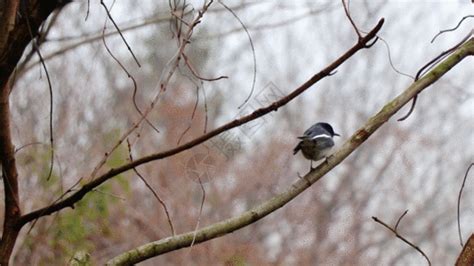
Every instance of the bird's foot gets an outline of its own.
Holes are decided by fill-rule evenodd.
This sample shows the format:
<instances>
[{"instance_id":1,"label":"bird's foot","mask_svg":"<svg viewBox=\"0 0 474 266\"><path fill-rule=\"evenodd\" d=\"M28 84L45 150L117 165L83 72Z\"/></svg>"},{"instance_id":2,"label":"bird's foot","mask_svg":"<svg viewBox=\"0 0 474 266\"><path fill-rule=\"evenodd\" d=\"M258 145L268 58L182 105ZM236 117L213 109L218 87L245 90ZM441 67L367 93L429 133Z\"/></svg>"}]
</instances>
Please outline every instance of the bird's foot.
<instances>
[{"instance_id":1,"label":"bird's foot","mask_svg":"<svg viewBox=\"0 0 474 266\"><path fill-rule=\"evenodd\" d=\"M307 176L300 176L302 175L298 172L297 171L297 176L301 179L305 180L308 184L308 186L311 186L311 182L305 177Z\"/></svg>"}]
</instances>

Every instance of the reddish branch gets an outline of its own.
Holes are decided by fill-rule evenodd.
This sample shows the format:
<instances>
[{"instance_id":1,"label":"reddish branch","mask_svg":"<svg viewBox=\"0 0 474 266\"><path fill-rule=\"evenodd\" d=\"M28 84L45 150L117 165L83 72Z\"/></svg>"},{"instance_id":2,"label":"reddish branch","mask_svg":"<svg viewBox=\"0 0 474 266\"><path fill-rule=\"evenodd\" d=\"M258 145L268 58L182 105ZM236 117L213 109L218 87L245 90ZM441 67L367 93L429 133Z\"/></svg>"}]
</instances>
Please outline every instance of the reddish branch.
<instances>
[{"instance_id":1,"label":"reddish branch","mask_svg":"<svg viewBox=\"0 0 474 266\"><path fill-rule=\"evenodd\" d=\"M2 176L4 191L5 212L2 238L0 242L0 265L7 265L17 237L20 229L20 227L16 226L17 221L21 214L19 203L18 184L18 174L15 161L15 149L12 140L10 129L9 93L8 83L1 88L0 95L0 160L2 167Z\"/></svg>"},{"instance_id":2,"label":"reddish branch","mask_svg":"<svg viewBox=\"0 0 474 266\"><path fill-rule=\"evenodd\" d=\"M317 82L325 77L332 75L332 72L349 58L359 51L369 46L369 42L374 39L377 33L382 27L384 21L382 18L373 29L365 36L358 40L356 44L353 46L341 56L288 95L277 101L265 107L258 109L250 114L234 120L182 145L163 152L152 154L141 158L117 168L113 168L95 179L86 184L80 189L66 198L56 203L31 212L22 216L19 221L19 227L37 218L51 214L65 208L69 207L73 208L75 203L79 201L89 192L111 178L134 168L138 166L149 162L166 158L187 150L200 144L226 131L256 119L285 105L289 102L308 89Z\"/></svg>"}]
</instances>

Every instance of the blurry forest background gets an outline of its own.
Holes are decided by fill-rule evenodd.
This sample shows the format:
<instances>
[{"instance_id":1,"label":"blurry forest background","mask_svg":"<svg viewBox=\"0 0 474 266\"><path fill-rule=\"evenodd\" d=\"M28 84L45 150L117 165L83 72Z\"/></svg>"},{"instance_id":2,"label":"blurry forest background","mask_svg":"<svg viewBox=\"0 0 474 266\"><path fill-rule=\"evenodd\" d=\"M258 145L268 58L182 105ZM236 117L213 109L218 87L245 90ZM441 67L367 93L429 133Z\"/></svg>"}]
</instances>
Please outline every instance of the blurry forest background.
<instances>
[{"instance_id":1,"label":"blurry forest background","mask_svg":"<svg viewBox=\"0 0 474 266\"><path fill-rule=\"evenodd\" d=\"M457 197L466 168L474 159L474 99L472 63L471 58L457 66L420 96L413 114L403 123L392 119L360 148L322 180L286 206L258 222L234 233L187 249L172 252L147 261L142 265L210 265L215 263L233 265L424 265L423 257L370 218L374 215L392 225L407 208L408 213L399 226L399 232L421 248L436 265L452 265L460 251L456 222ZM145 122L129 138L133 158L174 147L241 115L246 114L287 94L356 42L357 36L346 17L340 1L240 1L224 1L248 28L254 46L256 66L248 37L237 19L218 2L214 3L194 32L186 53L202 77L229 77L211 82L198 80L186 67L181 67L147 119L160 130L158 134ZM335 75L327 78L284 107L247 125L231 130L191 150L137 168L167 205L176 233L192 231L198 221L203 191L199 182L200 177L206 196L199 223L201 227L241 213L280 191L308 170L309 162L300 155L293 157L292 150L301 132L317 121L328 121L342 137L335 140L340 144L387 101L411 83L413 79L395 71L391 65L386 44L380 41L374 47L362 51L340 67ZM106 50L101 37L106 15L98 1L91 1L87 19L87 1L75 1L50 18L56 20L41 47L51 78L54 95L55 166L51 179L47 181L49 166L49 93L45 75L36 55L17 71L11 99L14 143L18 147L29 144L16 153L24 213L52 202L81 178L87 178L104 155L140 116L133 103L133 82ZM29 232L29 225L21 233L12 258L15 265L64 264L78 251L88 252L97 265L133 247L172 235L162 207L151 192L132 170L106 183L84 198L76 207L39 220ZM369 30L383 16L386 23L379 34L389 47L392 64L398 71L414 76L421 66L459 41L473 28L473 20L466 20L457 31L445 33L430 44L431 39L441 30L454 27L462 17L473 12L471 1L361 1L351 1L350 12L359 28ZM168 1L115 1L111 13L141 64L139 68L117 33L106 37L107 46L137 81L136 103L144 110L158 91L157 83L166 65L177 49ZM466 185L461 206L463 238L474 231L474 181L471 176ZM111 156L106 166L113 167L129 161L128 144L124 143ZM256 69L255 89L246 104L240 109L251 91L255 65ZM106 23L106 34L116 32L109 19ZM203 1L187 1L195 9L201 8ZM407 112L407 106L396 118Z\"/></svg>"}]
</instances>

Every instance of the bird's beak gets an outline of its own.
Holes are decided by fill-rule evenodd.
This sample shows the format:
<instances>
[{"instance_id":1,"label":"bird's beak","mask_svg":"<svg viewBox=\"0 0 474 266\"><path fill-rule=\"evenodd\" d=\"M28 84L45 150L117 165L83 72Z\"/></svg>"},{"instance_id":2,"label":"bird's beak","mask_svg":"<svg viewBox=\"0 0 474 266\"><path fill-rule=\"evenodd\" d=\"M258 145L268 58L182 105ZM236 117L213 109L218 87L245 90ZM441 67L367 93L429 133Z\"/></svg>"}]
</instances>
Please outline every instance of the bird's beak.
<instances>
[{"instance_id":1,"label":"bird's beak","mask_svg":"<svg viewBox=\"0 0 474 266\"><path fill-rule=\"evenodd\" d=\"M337 133L334 133L334 136L339 136L339 137L341 136Z\"/></svg>"}]
</instances>

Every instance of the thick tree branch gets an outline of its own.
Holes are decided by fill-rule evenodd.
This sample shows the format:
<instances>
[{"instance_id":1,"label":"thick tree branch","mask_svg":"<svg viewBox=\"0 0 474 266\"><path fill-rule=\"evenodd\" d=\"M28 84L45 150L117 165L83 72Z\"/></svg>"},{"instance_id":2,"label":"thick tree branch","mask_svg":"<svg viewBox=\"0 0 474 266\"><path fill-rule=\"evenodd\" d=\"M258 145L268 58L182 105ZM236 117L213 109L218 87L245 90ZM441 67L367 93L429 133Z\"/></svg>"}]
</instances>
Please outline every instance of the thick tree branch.
<instances>
[{"instance_id":1,"label":"thick tree branch","mask_svg":"<svg viewBox=\"0 0 474 266\"><path fill-rule=\"evenodd\" d=\"M367 35L362 38L352 47L341 56L288 95L277 101L265 107L258 109L250 114L234 120L182 145L163 152L153 154L137 159L134 161L119 167L111 169L104 174L86 184L80 189L66 198L51 205L34 211L22 216L19 222L21 226L40 217L48 215L68 207L73 207L74 204L80 200L89 192L111 178L134 168L138 166L149 162L166 158L187 150L200 144L226 131L256 119L283 106L295 98L308 89L317 82L325 77L332 75L332 72L349 58L362 49L367 48L367 44L373 39L384 23L384 19L381 19L378 23Z\"/></svg>"},{"instance_id":2,"label":"thick tree branch","mask_svg":"<svg viewBox=\"0 0 474 266\"><path fill-rule=\"evenodd\" d=\"M39 27L56 8L61 7L70 2L70 0L59 0L41 1L37 0L21 1L6 0L6 7L10 7L2 15L0 19L0 89L4 89L13 71L17 65L27 45L30 43L32 34L36 36ZM14 17L7 17L7 15L12 16Z\"/></svg>"},{"instance_id":3,"label":"thick tree branch","mask_svg":"<svg viewBox=\"0 0 474 266\"><path fill-rule=\"evenodd\" d=\"M470 238L469 238L464 247L457 260L455 265L458 266L470 266L474 265L474 234L471 234Z\"/></svg>"},{"instance_id":4,"label":"thick tree branch","mask_svg":"<svg viewBox=\"0 0 474 266\"><path fill-rule=\"evenodd\" d=\"M20 229L20 227L16 226L17 221L21 214L19 203L18 182L18 174L15 161L15 149L12 140L10 129L9 91L8 83L0 89L0 162L2 166L2 178L4 190L5 213L4 216L2 237L0 241L0 265L7 265L17 237Z\"/></svg>"},{"instance_id":5,"label":"thick tree branch","mask_svg":"<svg viewBox=\"0 0 474 266\"><path fill-rule=\"evenodd\" d=\"M315 169L302 178L298 180L285 191L258 206L235 217L211 225L198 230L175 236L162 239L155 242L149 243L124 253L110 260L106 265L128 265L140 262L152 257L189 246L194 242L194 244L200 243L225 235L255 222L283 206L320 179L328 172L339 164L364 142L370 136L416 95L435 82L461 61L469 55L474 55L474 38L471 38L468 42L463 45L431 71L422 78L412 84L403 92L391 101L386 104L378 113L373 116L344 143L342 147L324 162Z\"/></svg>"}]
</instances>

